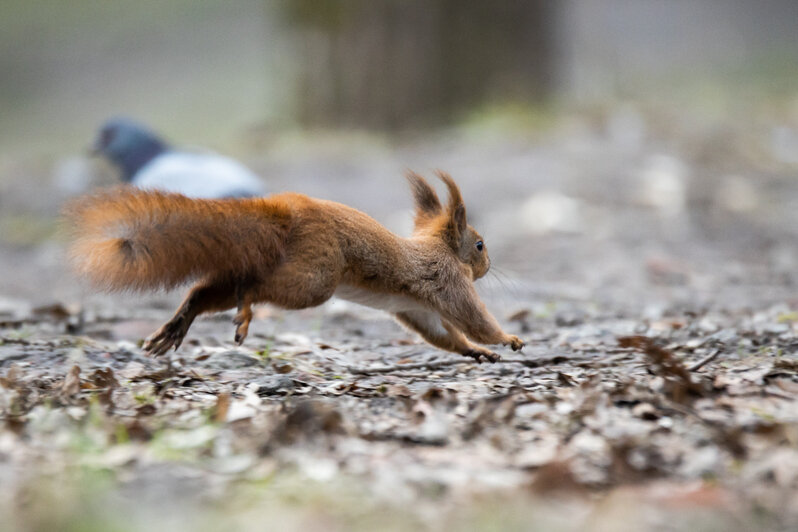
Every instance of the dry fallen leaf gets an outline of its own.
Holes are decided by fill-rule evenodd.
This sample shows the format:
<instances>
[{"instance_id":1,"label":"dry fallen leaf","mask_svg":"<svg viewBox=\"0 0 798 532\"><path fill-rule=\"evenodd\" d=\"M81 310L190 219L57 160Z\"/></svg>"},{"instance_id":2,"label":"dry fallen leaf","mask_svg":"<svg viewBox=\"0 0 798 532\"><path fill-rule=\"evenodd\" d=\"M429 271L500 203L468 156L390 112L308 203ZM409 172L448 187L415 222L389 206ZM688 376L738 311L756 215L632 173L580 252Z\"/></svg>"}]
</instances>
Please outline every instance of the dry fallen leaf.
<instances>
[{"instance_id":1,"label":"dry fallen leaf","mask_svg":"<svg viewBox=\"0 0 798 532\"><path fill-rule=\"evenodd\" d=\"M580 482L574 474L571 465L568 461L560 460L552 460L538 469L531 483L530 488L535 494L547 496L582 496L586 494L585 486Z\"/></svg>"},{"instance_id":2,"label":"dry fallen leaf","mask_svg":"<svg viewBox=\"0 0 798 532\"><path fill-rule=\"evenodd\" d=\"M662 377L670 385L666 391L671 399L680 403L686 402L690 395L698 397L706 395L707 389L704 385L694 381L692 375L678 358L670 351L657 345L651 338L640 336L627 336L617 338L619 347L630 348L643 352L651 362L651 369L653 373Z\"/></svg>"},{"instance_id":3,"label":"dry fallen leaf","mask_svg":"<svg viewBox=\"0 0 798 532\"><path fill-rule=\"evenodd\" d=\"M62 397L67 398L72 398L80 392L81 387L80 376L81 370L79 366L75 365L69 370L62 384L60 392Z\"/></svg>"},{"instance_id":4,"label":"dry fallen leaf","mask_svg":"<svg viewBox=\"0 0 798 532\"><path fill-rule=\"evenodd\" d=\"M229 392L221 392L217 397L213 412L213 418L215 422L222 423L226 421L231 402L231 396Z\"/></svg>"}]
</instances>

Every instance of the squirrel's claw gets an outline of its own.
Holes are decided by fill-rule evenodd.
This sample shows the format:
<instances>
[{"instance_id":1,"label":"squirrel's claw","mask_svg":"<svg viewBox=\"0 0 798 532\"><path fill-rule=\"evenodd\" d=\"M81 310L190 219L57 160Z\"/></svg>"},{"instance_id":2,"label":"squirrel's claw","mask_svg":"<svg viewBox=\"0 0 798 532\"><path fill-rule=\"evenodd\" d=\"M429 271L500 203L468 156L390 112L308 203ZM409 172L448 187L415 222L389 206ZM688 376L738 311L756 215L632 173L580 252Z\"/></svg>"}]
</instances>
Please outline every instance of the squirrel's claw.
<instances>
[{"instance_id":1,"label":"squirrel's claw","mask_svg":"<svg viewBox=\"0 0 798 532\"><path fill-rule=\"evenodd\" d=\"M509 345L513 351L519 351L525 346L525 342L518 337L514 335L509 335L507 339L501 344L507 346Z\"/></svg>"},{"instance_id":2,"label":"squirrel's claw","mask_svg":"<svg viewBox=\"0 0 798 532\"><path fill-rule=\"evenodd\" d=\"M142 345L142 349L151 356L158 357L164 354L171 348L177 349L181 344L187 332L188 328L187 320L182 315L171 320L165 324L157 331L147 338Z\"/></svg>"},{"instance_id":3,"label":"squirrel's claw","mask_svg":"<svg viewBox=\"0 0 798 532\"><path fill-rule=\"evenodd\" d=\"M464 356L472 357L478 363L482 363L483 360L487 362L493 363L497 362L501 359L500 355L487 350L471 349L461 354Z\"/></svg>"},{"instance_id":4,"label":"squirrel's claw","mask_svg":"<svg viewBox=\"0 0 798 532\"><path fill-rule=\"evenodd\" d=\"M242 345L248 333L247 332L246 327L240 326L236 329L235 337L234 335L234 340L237 345Z\"/></svg>"},{"instance_id":5,"label":"squirrel's claw","mask_svg":"<svg viewBox=\"0 0 798 532\"><path fill-rule=\"evenodd\" d=\"M238 312L233 319L233 323L237 326L234 338L235 342L239 345L243 343L248 334L248 330L252 317L252 311L246 308Z\"/></svg>"}]
</instances>

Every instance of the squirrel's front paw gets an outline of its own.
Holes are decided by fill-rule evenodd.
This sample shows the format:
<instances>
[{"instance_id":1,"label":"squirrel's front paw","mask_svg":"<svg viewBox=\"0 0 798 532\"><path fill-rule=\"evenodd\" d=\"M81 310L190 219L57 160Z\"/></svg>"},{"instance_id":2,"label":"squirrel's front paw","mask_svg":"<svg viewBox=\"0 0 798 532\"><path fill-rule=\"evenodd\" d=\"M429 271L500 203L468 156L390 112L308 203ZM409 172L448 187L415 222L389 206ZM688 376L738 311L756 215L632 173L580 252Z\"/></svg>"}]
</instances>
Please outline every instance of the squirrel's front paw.
<instances>
[{"instance_id":1,"label":"squirrel's front paw","mask_svg":"<svg viewBox=\"0 0 798 532\"><path fill-rule=\"evenodd\" d=\"M464 356L468 356L474 358L477 363L481 363L484 360L493 363L497 362L501 359L500 355L486 349L478 348L474 348L462 353Z\"/></svg>"},{"instance_id":2,"label":"squirrel's front paw","mask_svg":"<svg viewBox=\"0 0 798 532\"><path fill-rule=\"evenodd\" d=\"M513 351L518 351L525 346L525 342L518 337L513 335L508 335L507 339L501 344L506 346L509 345Z\"/></svg>"}]
</instances>

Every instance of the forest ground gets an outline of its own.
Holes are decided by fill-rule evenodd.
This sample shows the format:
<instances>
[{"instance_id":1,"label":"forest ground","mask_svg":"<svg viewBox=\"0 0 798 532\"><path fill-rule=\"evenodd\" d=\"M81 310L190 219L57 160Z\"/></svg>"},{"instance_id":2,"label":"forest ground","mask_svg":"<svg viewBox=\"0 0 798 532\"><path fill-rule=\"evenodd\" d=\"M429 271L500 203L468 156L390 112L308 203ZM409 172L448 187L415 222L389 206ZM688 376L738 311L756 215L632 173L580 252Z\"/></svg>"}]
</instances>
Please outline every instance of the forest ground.
<instances>
[{"instance_id":1,"label":"forest ground","mask_svg":"<svg viewBox=\"0 0 798 532\"><path fill-rule=\"evenodd\" d=\"M170 316L182 294L100 295L74 278L63 258L64 238L54 231L57 210L89 174L108 184L108 176L82 160L6 162L0 170L0 417L0 510L9 529L187 530L324 529L671 529L712 530L787 529L798 526L798 246L796 239L798 116L761 111L739 119L720 113L695 114L629 104L582 110L552 120L512 110L450 131L396 140L357 134L308 134L254 142L246 160L274 190L294 190L355 205L398 232L409 232L411 203L401 171L445 169L461 184L471 222L484 234L495 267L478 285L480 293L507 331L528 341L522 353L503 351L501 363L482 364L428 347L381 313L340 301L299 312L260 307L246 343L235 347L231 312L199 319L178 351L158 360L142 354L139 342Z\"/></svg>"}]
</instances>

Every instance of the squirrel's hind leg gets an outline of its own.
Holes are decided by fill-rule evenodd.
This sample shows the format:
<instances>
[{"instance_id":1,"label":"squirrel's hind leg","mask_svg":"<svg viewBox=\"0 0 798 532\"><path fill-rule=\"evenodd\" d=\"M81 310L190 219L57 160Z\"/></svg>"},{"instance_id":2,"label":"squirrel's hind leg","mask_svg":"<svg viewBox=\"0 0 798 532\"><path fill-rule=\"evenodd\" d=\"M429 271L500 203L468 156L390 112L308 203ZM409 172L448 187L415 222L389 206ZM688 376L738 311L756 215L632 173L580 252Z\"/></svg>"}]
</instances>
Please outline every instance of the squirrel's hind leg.
<instances>
[{"instance_id":1,"label":"squirrel's hind leg","mask_svg":"<svg viewBox=\"0 0 798 532\"><path fill-rule=\"evenodd\" d=\"M148 338L145 341L142 347L145 351L154 356L161 356L171 348L177 349L181 344L188 330L196 317L200 314L211 311L226 310L236 305L235 288L227 282L203 282L194 286L172 318Z\"/></svg>"},{"instance_id":2,"label":"squirrel's hind leg","mask_svg":"<svg viewBox=\"0 0 798 532\"><path fill-rule=\"evenodd\" d=\"M241 345L247 336L250 323L253 317L253 313L251 308L252 302L251 296L248 295L243 284L239 284L236 289L236 293L237 307L238 311L234 317L233 322L236 326L235 339L236 344Z\"/></svg>"}]
</instances>

